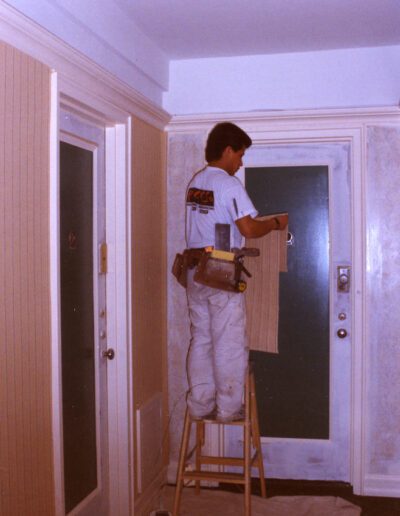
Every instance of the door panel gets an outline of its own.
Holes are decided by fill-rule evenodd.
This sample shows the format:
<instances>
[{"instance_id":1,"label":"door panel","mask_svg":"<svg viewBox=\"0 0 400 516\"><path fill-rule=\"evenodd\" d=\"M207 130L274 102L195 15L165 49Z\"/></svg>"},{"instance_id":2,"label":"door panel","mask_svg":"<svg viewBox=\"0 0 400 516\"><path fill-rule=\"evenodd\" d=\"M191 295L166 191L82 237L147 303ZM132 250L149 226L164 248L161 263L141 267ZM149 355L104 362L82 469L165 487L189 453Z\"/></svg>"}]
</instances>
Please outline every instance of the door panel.
<instances>
[{"instance_id":1,"label":"door panel","mask_svg":"<svg viewBox=\"0 0 400 516\"><path fill-rule=\"evenodd\" d=\"M326 264L320 269L321 256L329 255L329 366L326 357L326 345L322 347L324 355L322 359L314 343L301 360L308 362L311 373L322 366L325 372L323 381L317 376L310 382L309 391L320 390L312 410L303 392L300 396L297 408L295 401L284 401L292 404L293 410L283 409L290 424L285 421L278 424L265 422L273 417L283 418L278 414L279 409L275 407L275 415L271 414L259 399L260 415L267 429L275 437L267 436L262 437L264 459L267 477L279 478L350 481L350 415L351 381L351 293L339 292L337 288L337 265L351 265L351 148L348 142L338 142L260 143L256 141L246 153L245 168L284 167L328 167L328 183L329 229L328 246L318 260L317 270L304 269L301 273L296 271L297 262L292 263L295 272L291 282L299 285L299 290L305 293L298 311L302 319L310 320L310 312L305 305L314 306L315 291L311 292L306 288L303 276L311 274L326 278ZM320 221L310 217L306 214L290 215L290 223L294 236L294 246L296 246L296 232L301 235L300 220L294 220L304 216L312 231L312 236L307 232L299 237L318 242L314 234L326 234L326 224L320 225ZM316 437L304 422L302 411L313 417L311 410L321 411L320 405L326 406L329 395L329 424L325 415L320 416L318 435L325 438ZM240 437L234 429L228 429L225 438L225 453L233 456L241 453ZM283 400L288 379L283 379L274 373ZM295 356L286 359L290 361L287 377L298 366L299 358ZM348 333L345 339L338 338L337 329L344 327ZM290 355L298 350L283 347L280 352ZM278 356L267 358L271 363L275 361L279 364L283 357ZM238 173L238 178L245 182L244 169ZM282 306L285 301L281 298L282 315L290 308ZM288 398L298 396L294 388ZM341 313L345 314L346 320L338 319ZM320 330L323 334L326 323L323 322ZM296 434L308 435L308 437L296 437ZM262 208L265 214L272 210ZM284 333L287 329L280 327L280 331ZM304 336L299 341L308 341ZM263 371L259 365L259 376ZM294 311L295 323L298 316ZM247 286L251 289L251 279Z\"/></svg>"},{"instance_id":2,"label":"door panel","mask_svg":"<svg viewBox=\"0 0 400 516\"><path fill-rule=\"evenodd\" d=\"M82 516L96 514L108 514L108 442L107 419L107 360L102 357L102 351L107 348L106 325L106 303L105 274L100 274L99 261L99 244L105 241L105 130L80 119L71 113L61 112L60 172L60 235L62 386L63 396L64 488L66 513Z\"/></svg>"},{"instance_id":3,"label":"door panel","mask_svg":"<svg viewBox=\"0 0 400 516\"><path fill-rule=\"evenodd\" d=\"M280 273L279 306L278 355L252 351L251 358L255 366L255 376L260 418L261 436L324 439L329 439L329 275L328 166L312 166L307 167L281 167L247 168L245 175L246 188L260 215L267 215L282 212L289 212L289 230L293 237L292 244L287 248L288 272ZM258 310L263 307L251 307Z\"/></svg>"}]
</instances>

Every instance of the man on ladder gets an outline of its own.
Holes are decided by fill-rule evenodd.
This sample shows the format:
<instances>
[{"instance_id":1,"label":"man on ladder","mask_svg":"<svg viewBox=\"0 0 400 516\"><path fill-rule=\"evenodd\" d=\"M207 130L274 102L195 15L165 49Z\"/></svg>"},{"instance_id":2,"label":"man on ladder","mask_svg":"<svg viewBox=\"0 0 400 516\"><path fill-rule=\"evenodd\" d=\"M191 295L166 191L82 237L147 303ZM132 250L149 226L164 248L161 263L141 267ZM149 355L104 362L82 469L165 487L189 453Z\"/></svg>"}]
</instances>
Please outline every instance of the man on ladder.
<instances>
[{"instance_id":1,"label":"man on ladder","mask_svg":"<svg viewBox=\"0 0 400 516\"><path fill-rule=\"evenodd\" d=\"M220 288L213 287L213 282L203 281L197 267L205 254L211 257L210 251L220 248L221 235L215 228L228 229L228 252L241 247L242 237L251 238L262 237L271 231L286 228L289 216L281 215L265 220L256 220L257 211L242 184L235 174L242 165L242 158L253 141L240 127L228 122L216 124L209 134L205 151L207 166L195 174L188 186L186 200L186 232L187 248L185 256L186 264L182 271L185 276L192 338L188 354L187 367L189 386L187 402L192 417L201 418L215 412L218 421L227 422L243 417L242 399L248 358L248 350L246 344L246 321L242 282L230 283L227 288L217 283Z\"/></svg>"}]
</instances>

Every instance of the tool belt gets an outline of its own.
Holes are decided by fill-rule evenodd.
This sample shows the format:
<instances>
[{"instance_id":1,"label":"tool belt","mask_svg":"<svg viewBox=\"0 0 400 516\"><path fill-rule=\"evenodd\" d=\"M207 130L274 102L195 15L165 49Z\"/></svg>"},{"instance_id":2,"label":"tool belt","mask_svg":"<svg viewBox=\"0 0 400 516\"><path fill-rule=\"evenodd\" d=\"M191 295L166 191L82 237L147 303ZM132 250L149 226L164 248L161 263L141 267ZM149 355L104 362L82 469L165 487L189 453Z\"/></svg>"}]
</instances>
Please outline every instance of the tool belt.
<instances>
[{"instance_id":1,"label":"tool belt","mask_svg":"<svg viewBox=\"0 0 400 516\"><path fill-rule=\"evenodd\" d=\"M242 249L233 249L233 252L229 252L216 250L209 252L204 249L187 249L181 254L177 254L172 268L172 272L182 286L186 288L187 284L187 270L195 268L194 281L204 285L223 290L234 292L243 292L247 289L247 284L243 277L243 273L250 277L252 277L248 270L244 267L243 262L244 256L259 256L259 250L254 248L244 248Z\"/></svg>"}]
</instances>

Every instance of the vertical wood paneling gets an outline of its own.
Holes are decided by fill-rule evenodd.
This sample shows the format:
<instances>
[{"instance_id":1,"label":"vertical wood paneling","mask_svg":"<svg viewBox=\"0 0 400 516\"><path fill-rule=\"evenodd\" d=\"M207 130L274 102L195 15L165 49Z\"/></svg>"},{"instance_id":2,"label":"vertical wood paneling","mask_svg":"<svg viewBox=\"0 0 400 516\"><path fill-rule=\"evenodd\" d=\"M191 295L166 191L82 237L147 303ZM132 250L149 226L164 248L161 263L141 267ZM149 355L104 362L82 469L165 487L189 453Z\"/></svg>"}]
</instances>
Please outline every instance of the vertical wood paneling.
<instances>
[{"instance_id":1,"label":"vertical wood paneling","mask_svg":"<svg viewBox=\"0 0 400 516\"><path fill-rule=\"evenodd\" d=\"M2 243L0 253L1 292L0 301L0 368L0 514L4 516L20 514L45 515L54 513L52 470L50 335L49 246L49 130L50 72L48 68L11 47L0 43L0 236Z\"/></svg>"},{"instance_id":2,"label":"vertical wood paneling","mask_svg":"<svg viewBox=\"0 0 400 516\"><path fill-rule=\"evenodd\" d=\"M133 158L132 175L132 239L133 283L132 287L133 297L133 330L135 365L135 398L138 406L157 393L162 391L162 352L165 341L165 326L163 318L165 314L165 253L164 230L165 223L164 212L164 170L162 160L163 133L157 129L138 119L133 119L133 139L132 154Z\"/></svg>"},{"instance_id":3,"label":"vertical wood paneling","mask_svg":"<svg viewBox=\"0 0 400 516\"><path fill-rule=\"evenodd\" d=\"M163 132L138 119L134 118L132 122L132 298L133 312L132 317L133 329L134 391L135 407L139 408L158 393L163 393L163 419L165 423L167 417L166 360L166 289L165 194L165 136ZM154 475L157 475L159 466L154 464ZM164 453L165 460L166 449L159 451ZM164 443L168 440L163 438Z\"/></svg>"}]
</instances>

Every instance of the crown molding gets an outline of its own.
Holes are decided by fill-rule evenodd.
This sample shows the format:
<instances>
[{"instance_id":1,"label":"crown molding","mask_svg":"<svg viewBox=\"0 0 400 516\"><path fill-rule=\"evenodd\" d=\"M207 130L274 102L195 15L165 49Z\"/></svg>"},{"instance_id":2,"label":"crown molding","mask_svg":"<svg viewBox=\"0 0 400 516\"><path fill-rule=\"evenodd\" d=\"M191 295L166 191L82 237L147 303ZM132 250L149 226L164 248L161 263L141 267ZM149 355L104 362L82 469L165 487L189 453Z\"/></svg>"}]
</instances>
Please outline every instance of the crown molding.
<instances>
[{"instance_id":1,"label":"crown molding","mask_svg":"<svg viewBox=\"0 0 400 516\"><path fill-rule=\"evenodd\" d=\"M238 113L225 113L190 115L174 115L165 129L170 132L191 132L208 130L210 126L222 121L228 120L241 125L246 129L256 131L267 131L269 126L274 130L278 127L282 129L336 128L351 127L357 127L364 125L386 123L400 123L400 106L379 106L378 107L313 109L301 110L287 110L257 111Z\"/></svg>"},{"instance_id":2,"label":"crown molding","mask_svg":"<svg viewBox=\"0 0 400 516\"><path fill-rule=\"evenodd\" d=\"M50 67L58 76L59 92L64 105L80 103L106 122L125 122L130 115L134 115L154 126L163 129L170 119L170 115L165 111L150 101L143 95L75 49L33 21L5 3L0 1L0 39Z\"/></svg>"}]
</instances>

